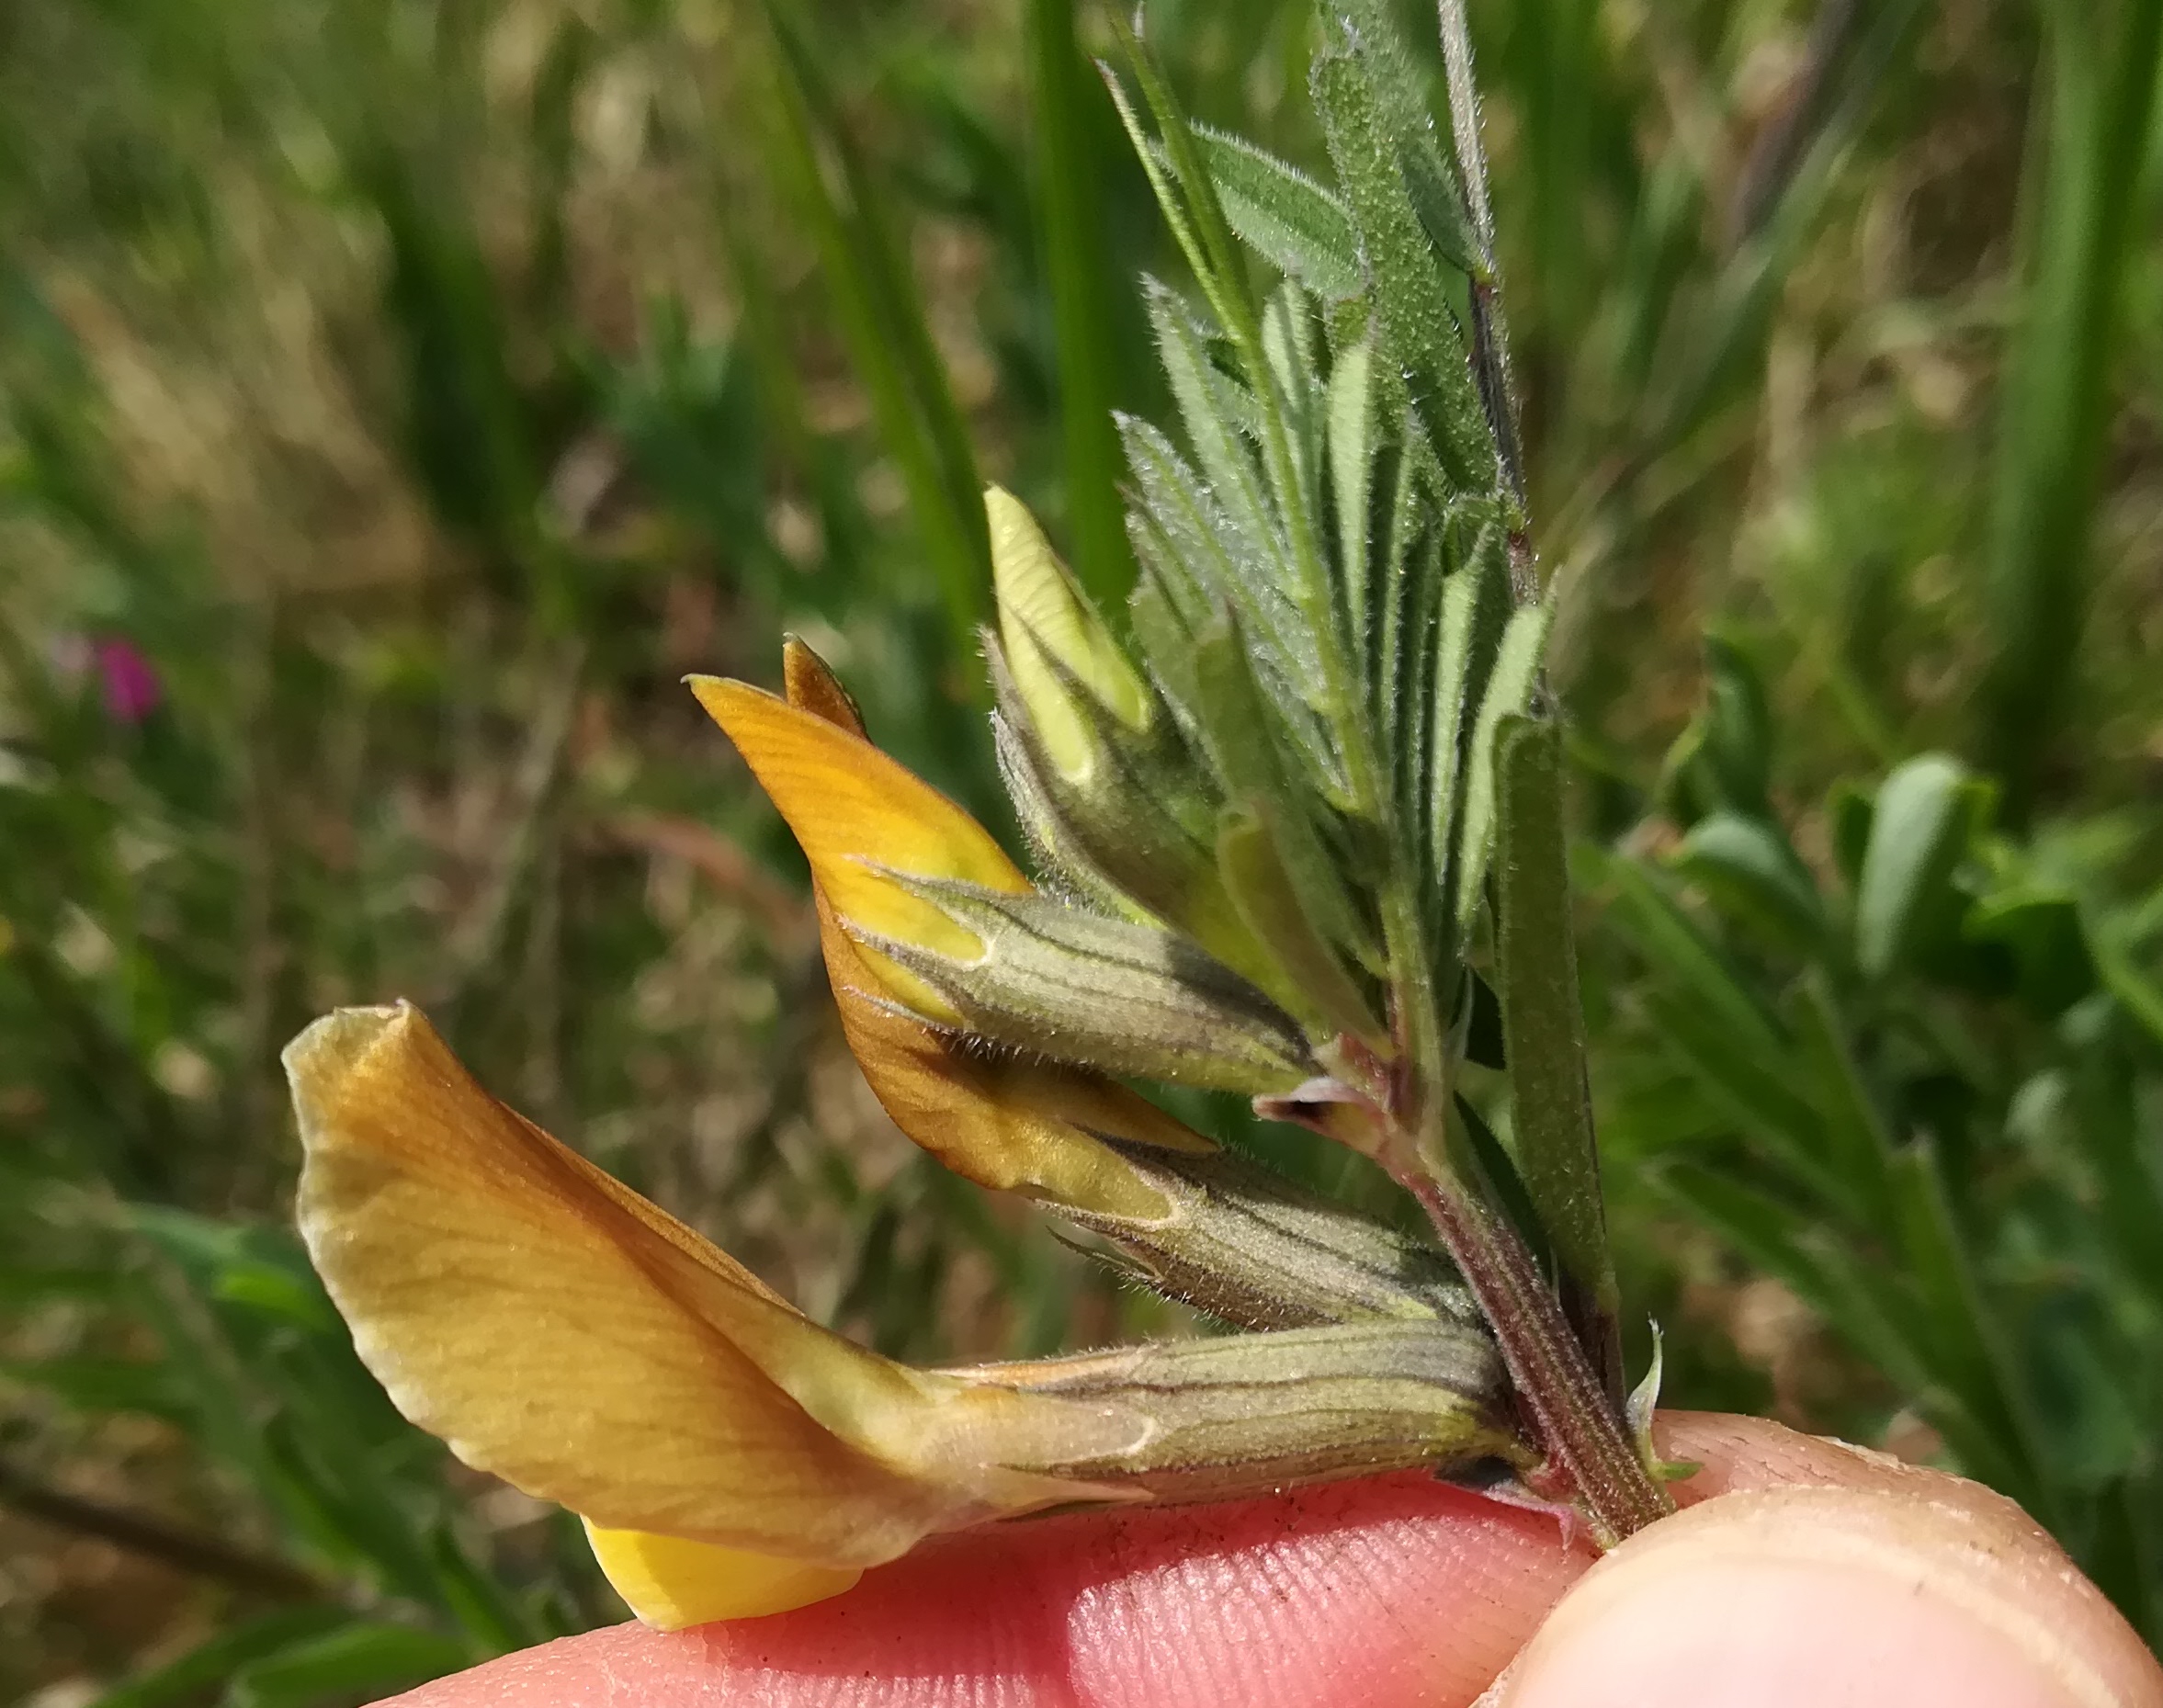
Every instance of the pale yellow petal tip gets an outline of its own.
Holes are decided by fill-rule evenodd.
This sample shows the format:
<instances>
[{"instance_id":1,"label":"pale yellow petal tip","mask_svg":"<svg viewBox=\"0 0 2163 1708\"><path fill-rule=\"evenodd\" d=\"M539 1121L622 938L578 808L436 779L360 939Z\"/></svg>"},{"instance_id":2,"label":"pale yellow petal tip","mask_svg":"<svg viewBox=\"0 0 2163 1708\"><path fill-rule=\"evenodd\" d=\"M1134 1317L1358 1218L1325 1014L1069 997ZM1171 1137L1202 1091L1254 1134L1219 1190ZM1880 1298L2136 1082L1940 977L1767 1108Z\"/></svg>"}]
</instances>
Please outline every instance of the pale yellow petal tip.
<instances>
[{"instance_id":1,"label":"pale yellow petal tip","mask_svg":"<svg viewBox=\"0 0 2163 1708\"><path fill-rule=\"evenodd\" d=\"M1056 764L1071 781L1082 782L1093 771L1096 741L1049 660L1054 660L1106 711L1138 733L1148 728L1151 715L1150 696L1144 684L1025 506L998 486L984 494L1001 638L1014 678L1038 733Z\"/></svg>"},{"instance_id":2,"label":"pale yellow petal tip","mask_svg":"<svg viewBox=\"0 0 2163 1708\"><path fill-rule=\"evenodd\" d=\"M602 1527L582 1519L595 1559L611 1585L642 1623L666 1632L717 1621L758 1617L795 1610L843 1593L860 1578L860 1569L829 1567L635 1530Z\"/></svg>"},{"instance_id":3,"label":"pale yellow petal tip","mask_svg":"<svg viewBox=\"0 0 2163 1708\"><path fill-rule=\"evenodd\" d=\"M362 1059L387 1039L404 1035L414 1024L426 1024L411 1003L401 1001L389 1005L339 1009L314 1021L289 1043L280 1054L297 1109L301 1115L304 1137L311 1120L318 1117L335 1099Z\"/></svg>"}]
</instances>

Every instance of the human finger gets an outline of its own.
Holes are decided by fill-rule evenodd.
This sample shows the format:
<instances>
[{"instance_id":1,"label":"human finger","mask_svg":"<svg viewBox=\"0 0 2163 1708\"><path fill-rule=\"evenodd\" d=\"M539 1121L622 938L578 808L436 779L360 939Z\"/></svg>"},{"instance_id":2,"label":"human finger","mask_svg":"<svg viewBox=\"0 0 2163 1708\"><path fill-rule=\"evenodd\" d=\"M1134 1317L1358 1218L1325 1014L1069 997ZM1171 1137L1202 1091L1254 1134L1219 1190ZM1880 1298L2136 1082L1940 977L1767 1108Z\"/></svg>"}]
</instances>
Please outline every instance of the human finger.
<instances>
[{"instance_id":1,"label":"human finger","mask_svg":"<svg viewBox=\"0 0 2163 1708\"><path fill-rule=\"evenodd\" d=\"M923 1704L995 1702L1015 1708L1207 1708L1262 1700L1303 1708L1357 1702L1375 1708L1461 1708L1488 1686L1592 1560L1550 1520L1408 1475L1362 1480L1225 1506L1081 1515L1014 1524L944 1539L871 1574L850 1594L793 1613L666 1635L630 1625L566 1640L425 1687L402 1708L646 1708L646 1704ZM1781 1488L1877 1494L1896 1503L1998 1499L1974 1486L1753 1419L1675 1413L1661 1420L1662 1452L1703 1466L1677 1493L1686 1504L1713 1507Z\"/></svg>"},{"instance_id":2,"label":"human finger","mask_svg":"<svg viewBox=\"0 0 2163 1708\"><path fill-rule=\"evenodd\" d=\"M661 1634L632 1624L561 1641L428 1686L402 1700L401 1708L870 1708L994 1703L1009 1708L1240 1708L1261 1701L1315 1708L1467 1704L1493 1677L1591 1556L1562 1546L1555 1521L1410 1474L1350 1481L1232 1504L1074 1515L1004 1525L938 1540L866 1576L846 1595L788 1613Z\"/></svg>"},{"instance_id":3,"label":"human finger","mask_svg":"<svg viewBox=\"0 0 2163 1708\"><path fill-rule=\"evenodd\" d=\"M1498 1708L1602 1708L1618 1702L1659 1702L1667 1708L1799 1708L1836 1702L1860 1708L2163 1708L2163 1672L2124 1619L2015 1504L1973 1483L1742 1419L1676 1418L1662 1433L1666 1452L1713 1462L1691 1509L1634 1538L1602 1561L1565 1596L1492 1698Z\"/></svg>"}]
</instances>

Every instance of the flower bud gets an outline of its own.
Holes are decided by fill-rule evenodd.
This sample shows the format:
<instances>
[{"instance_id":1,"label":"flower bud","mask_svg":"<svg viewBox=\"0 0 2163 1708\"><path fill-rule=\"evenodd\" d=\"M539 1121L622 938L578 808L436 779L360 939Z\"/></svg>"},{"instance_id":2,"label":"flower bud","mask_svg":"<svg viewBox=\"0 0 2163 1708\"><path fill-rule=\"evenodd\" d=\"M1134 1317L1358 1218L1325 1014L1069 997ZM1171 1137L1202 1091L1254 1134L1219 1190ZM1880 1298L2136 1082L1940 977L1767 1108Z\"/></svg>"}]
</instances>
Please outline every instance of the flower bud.
<instances>
[{"instance_id":1,"label":"flower bud","mask_svg":"<svg viewBox=\"0 0 2163 1708\"><path fill-rule=\"evenodd\" d=\"M1054 766L1070 783L1086 783L1103 764L1104 747L1090 710L1115 720L1135 735L1148 731L1155 718L1154 696L1071 575L1056 556L1027 508L1004 490L992 485L985 495L1001 640L1020 696Z\"/></svg>"},{"instance_id":2,"label":"flower bud","mask_svg":"<svg viewBox=\"0 0 2163 1708\"><path fill-rule=\"evenodd\" d=\"M1104 917L1043 895L1014 895L977 885L893 872L896 886L931 903L981 946L974 956L963 956L848 924L857 942L914 975L956 1010L969 1031L1002 1043L1114 1073L1254 1094L1287 1090L1315 1072L1301 1029L1260 990L1176 933Z\"/></svg>"}]
</instances>

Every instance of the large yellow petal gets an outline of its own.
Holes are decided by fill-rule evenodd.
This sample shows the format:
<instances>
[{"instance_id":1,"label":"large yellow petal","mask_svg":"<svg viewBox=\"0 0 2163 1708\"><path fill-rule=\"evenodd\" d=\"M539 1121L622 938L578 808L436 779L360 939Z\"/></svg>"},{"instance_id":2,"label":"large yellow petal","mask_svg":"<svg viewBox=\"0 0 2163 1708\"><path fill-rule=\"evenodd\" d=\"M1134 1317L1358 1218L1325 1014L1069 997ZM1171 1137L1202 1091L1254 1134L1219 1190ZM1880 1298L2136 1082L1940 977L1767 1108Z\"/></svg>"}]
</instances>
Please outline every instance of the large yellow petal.
<instances>
[{"instance_id":1,"label":"large yellow petal","mask_svg":"<svg viewBox=\"0 0 2163 1708\"><path fill-rule=\"evenodd\" d=\"M1014 894L1033 888L988 831L960 807L849 729L741 682L694 676L689 682L702 705L728 734L801 844L815 878L839 915L857 928L965 961L982 953L982 941L939 909L879 875L878 866L920 876L958 879ZM920 1012L939 1019L959 1019L948 1003L923 982L882 957L871 956L880 984Z\"/></svg>"},{"instance_id":2,"label":"large yellow petal","mask_svg":"<svg viewBox=\"0 0 2163 1708\"><path fill-rule=\"evenodd\" d=\"M584 1527L595 1555L607 1579L642 1623L669 1632L718 1620L756 1617L793 1610L845 1591L860 1578L861 1570L830 1568L644 1532L600 1527L588 1521Z\"/></svg>"},{"instance_id":3,"label":"large yellow petal","mask_svg":"<svg viewBox=\"0 0 2163 1708\"><path fill-rule=\"evenodd\" d=\"M414 1009L404 1005L336 1012L308 1029L286 1052L307 1154L298 1202L302 1235L364 1357L405 1416L446 1440L464 1461L610 1528L648 1531L841 1568L894 1558L927 1533L1093 1491L1002 1465L1059 1464L1128 1439L1133 1423L1092 1408L986 1408L943 1377L906 1370L812 1324L704 1239L487 1096Z\"/></svg>"}]
</instances>

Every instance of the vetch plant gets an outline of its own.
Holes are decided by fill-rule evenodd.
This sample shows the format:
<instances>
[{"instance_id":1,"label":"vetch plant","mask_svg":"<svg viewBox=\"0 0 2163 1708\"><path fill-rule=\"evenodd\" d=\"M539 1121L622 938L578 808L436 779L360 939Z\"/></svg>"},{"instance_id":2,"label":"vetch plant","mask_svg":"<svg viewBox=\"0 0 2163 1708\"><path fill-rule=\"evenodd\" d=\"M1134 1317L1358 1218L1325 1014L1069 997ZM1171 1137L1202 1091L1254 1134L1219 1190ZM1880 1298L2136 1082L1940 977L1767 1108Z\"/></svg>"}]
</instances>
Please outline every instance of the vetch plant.
<instances>
[{"instance_id":1,"label":"vetch plant","mask_svg":"<svg viewBox=\"0 0 2163 1708\"><path fill-rule=\"evenodd\" d=\"M832 1593L931 1533L1085 1503L1206 1499L1419 1465L1552 1508L1609 1546L1669 1510L1646 1427L1657 1374L1625 1402L1569 929L1558 730L1539 682L1548 617L1528 540L1465 42L1444 9L1456 135L1446 146L1378 0L1326 6L1312 82L1337 187L1185 122L1139 46L1110 85L1200 291L1147 287L1177 430L1125 420L1137 588L1129 644L1094 607L1016 500L987 495L998 623L987 639L1001 768L1036 856L1033 880L973 819L873 746L841 684L800 644L787 648L785 697L706 677L692 685L796 833L812 866L826 965L853 1052L901 1130L969 1180L1027 1195L1095 1236L1134 1276L1243 1333L958 1370L906 1369L811 1323L719 1251L489 1097L412 1007L344 1011L313 1025L287 1052L305 1146L301 1229L363 1356L403 1411L474 1465L582 1515L610 1578L641 1615L663 1626L773 1611ZM1377 1160L1427 1213L1432 1243L1311 1196L1188 1129L1121 1081L1133 1079L1229 1091ZM1465 1061L1499 1032L1512 1114L1505 1146L1458 1095ZM1280 277L1258 293L1253 257Z\"/></svg>"}]
</instances>

